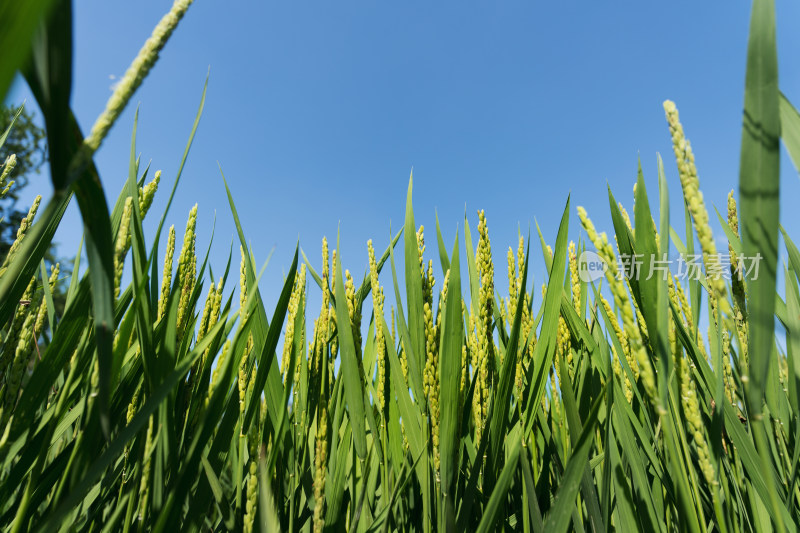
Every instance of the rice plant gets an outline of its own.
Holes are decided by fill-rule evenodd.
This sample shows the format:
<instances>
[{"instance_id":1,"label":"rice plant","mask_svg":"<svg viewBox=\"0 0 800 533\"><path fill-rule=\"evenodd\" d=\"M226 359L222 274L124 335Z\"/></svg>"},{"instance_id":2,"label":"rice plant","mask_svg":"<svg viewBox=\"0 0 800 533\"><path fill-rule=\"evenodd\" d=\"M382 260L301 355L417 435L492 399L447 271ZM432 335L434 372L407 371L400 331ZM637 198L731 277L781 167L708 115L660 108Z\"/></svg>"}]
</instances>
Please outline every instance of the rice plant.
<instances>
[{"instance_id":1,"label":"rice plant","mask_svg":"<svg viewBox=\"0 0 800 533\"><path fill-rule=\"evenodd\" d=\"M179 0L154 33L120 89L83 144L61 138L51 113L48 125L51 146L62 142L61 181L42 214L36 200L0 270L0 527L5 531L164 531L168 530L321 531L796 531L800 516L800 437L798 429L800 362L800 252L778 221L778 142L782 137L795 163L800 163L800 113L778 92L773 2L755 0L751 23L739 189L727 197L727 217L717 214L729 249L718 250L689 141L674 102L664 102L665 128L673 147L683 203L671 210L662 160L658 159L657 194L648 194L641 169L636 177L631 215L609 189L612 235L594 226L590 213L567 198L557 235L522 236L506 250L491 241L491 212L468 216L452 244L414 222L413 180L409 180L403 229L389 239L366 242L361 257L342 257L339 242L305 243L308 255L298 247L276 303L264 301L259 291L259 272L226 184L241 247L213 274L208 243L198 243L194 232L204 206L193 207L182 235L172 225L161 238L180 170L155 235L145 235L142 223L167 176L139 166L134 125L128 178L111 211L99 216L84 208L95 193L105 199L90 157L147 71L188 4ZM58 264L48 273L41 258L74 191L84 212L88 268L80 269L80 249L69 279L60 279ZM60 283L68 285L65 312L56 314L51 294ZM544 265L547 275L542 288L533 287L528 274L534 261ZM3 165L0 192L14 173L11 158ZM569 219L577 214L583 231L569 240ZM321 295L320 309L307 309L310 291ZM778 273L779 233L787 259ZM29 84L56 83L30 74ZM204 93L183 161L202 112ZM670 220L686 221L682 236ZM675 250L685 261L665 261ZM436 280L434 260L445 274Z\"/></svg>"}]
</instances>

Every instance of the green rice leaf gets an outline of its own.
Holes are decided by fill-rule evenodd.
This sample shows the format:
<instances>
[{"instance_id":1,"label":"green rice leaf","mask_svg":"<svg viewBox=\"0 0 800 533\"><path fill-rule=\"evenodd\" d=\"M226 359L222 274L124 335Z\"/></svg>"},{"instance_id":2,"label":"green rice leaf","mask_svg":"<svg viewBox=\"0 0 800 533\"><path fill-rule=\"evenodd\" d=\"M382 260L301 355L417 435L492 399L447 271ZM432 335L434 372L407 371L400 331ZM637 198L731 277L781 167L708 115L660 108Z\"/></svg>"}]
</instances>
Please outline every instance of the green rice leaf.
<instances>
[{"instance_id":1,"label":"green rice leaf","mask_svg":"<svg viewBox=\"0 0 800 533\"><path fill-rule=\"evenodd\" d=\"M800 114L783 93L780 93L779 101L780 121L780 135L794 165L796 170L800 171Z\"/></svg>"},{"instance_id":2,"label":"green rice leaf","mask_svg":"<svg viewBox=\"0 0 800 533\"><path fill-rule=\"evenodd\" d=\"M459 410L462 405L460 394L463 325L461 315L461 286L459 256L459 238L456 234L450 266L446 300L444 304L439 361L440 387L440 462L441 496L444 502L443 511L440 517L440 531L455 531L455 488L458 471L458 449L460 441L460 421Z\"/></svg>"},{"instance_id":3,"label":"green rice leaf","mask_svg":"<svg viewBox=\"0 0 800 533\"><path fill-rule=\"evenodd\" d=\"M350 319L345 291L345 285L342 273L342 266L343 260L340 254L336 263L336 289L335 293L336 299L337 334L340 344L342 371L344 375L345 391L346 400L356 454L362 459L366 459L366 434L363 395L363 384L352 331L350 327ZM337 235L337 250L341 250L339 243Z\"/></svg>"},{"instance_id":4,"label":"green rice leaf","mask_svg":"<svg viewBox=\"0 0 800 533\"><path fill-rule=\"evenodd\" d=\"M596 399L587 418L578 440L568 461L552 506L545 520L544 530L548 532L560 532L567 531L583 473L587 465L597 422L597 416L603 401L602 393Z\"/></svg>"},{"instance_id":5,"label":"green rice leaf","mask_svg":"<svg viewBox=\"0 0 800 533\"><path fill-rule=\"evenodd\" d=\"M556 334L563 288L566 260L567 238L567 231L569 223L569 211L570 201L568 197L559 228L552 265L543 308L543 314L540 338L536 344L532 358L532 368L534 375L531 389L525 409L525 435L529 434L534 422L536 412L541 405L541 401L556 349Z\"/></svg>"},{"instance_id":6,"label":"green rice leaf","mask_svg":"<svg viewBox=\"0 0 800 533\"><path fill-rule=\"evenodd\" d=\"M409 370L421 373L424 367L425 347L425 340L423 316L422 285L422 279L420 275L418 249L412 202L413 174L409 179L406 206L404 233L405 246L404 264L406 288L406 304L408 311L408 327L410 339L410 345L405 346L409 359L415 359L417 369L410 365Z\"/></svg>"},{"instance_id":7,"label":"green rice leaf","mask_svg":"<svg viewBox=\"0 0 800 533\"><path fill-rule=\"evenodd\" d=\"M748 312L750 320L750 365L752 373L748 390L749 406L752 415L759 416L767 376L774 333L774 321L779 213L779 158L780 118L774 4L773 0L755 0L752 8L745 89L744 122L742 136L739 189L740 223L744 255L750 259L760 256L758 276L748 280Z\"/></svg>"},{"instance_id":8,"label":"green rice leaf","mask_svg":"<svg viewBox=\"0 0 800 533\"><path fill-rule=\"evenodd\" d=\"M491 531L495 531L495 525L499 517L498 514L505 499L513 483L520 455L521 444L518 440L511 443L509 456L503 468L492 492L483 514L481 521L477 529L477 533L485 533Z\"/></svg>"}]
</instances>

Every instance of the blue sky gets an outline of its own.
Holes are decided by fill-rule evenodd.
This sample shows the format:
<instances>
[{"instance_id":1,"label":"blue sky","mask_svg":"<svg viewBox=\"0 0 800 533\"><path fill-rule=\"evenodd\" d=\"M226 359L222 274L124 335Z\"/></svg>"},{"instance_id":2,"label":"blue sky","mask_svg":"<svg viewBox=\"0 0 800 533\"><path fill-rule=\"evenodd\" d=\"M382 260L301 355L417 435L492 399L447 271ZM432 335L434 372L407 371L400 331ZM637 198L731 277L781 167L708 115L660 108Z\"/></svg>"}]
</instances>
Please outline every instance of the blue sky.
<instances>
[{"instance_id":1,"label":"blue sky","mask_svg":"<svg viewBox=\"0 0 800 533\"><path fill-rule=\"evenodd\" d=\"M674 224L682 228L681 195L661 102L675 100L696 155L702 189L708 204L724 209L727 192L737 187L749 2L434 2L214 2L199 0L188 12L156 66L95 157L111 203L126 177L134 106L140 102L138 151L165 177L151 213L162 211L194 118L207 71L211 72L204 114L169 219L181 232L191 205L199 203L198 249L205 250L216 211L216 234L211 259L216 271L221 271L235 233L217 164L221 165L232 189L243 225L259 262L276 250L261 284L271 309L298 238L316 265L323 234L333 242L340 227L344 264L360 276L367 262L366 241L371 237L381 249L387 244L389 227L401 227L409 172L414 169L416 219L427 227L428 257L437 262L433 216L437 210L448 247L463 224L465 209L475 232L477 208L486 210L497 268L496 285L505 291L505 251L536 219L552 245L568 193L572 193L571 238L580 235L575 206L585 206L599 229L612 233L605 184L630 208L638 156L653 200L656 192L656 152L662 153L669 181ZM171 2L75 1L75 48L73 109L87 132L120 77ZM800 4L777 0L781 88L792 100L800 103L800 70L790 61L800 44L800 34L790 22L800 18ZM795 201L800 190L797 173L785 153L782 163L782 221L800 239ZM73 255L81 232L78 211L73 206L57 236L63 255ZM536 239L531 246L537 287L544 271ZM49 181L44 173L25 192L49 194ZM8 101L33 100L22 83L16 83Z\"/></svg>"}]
</instances>

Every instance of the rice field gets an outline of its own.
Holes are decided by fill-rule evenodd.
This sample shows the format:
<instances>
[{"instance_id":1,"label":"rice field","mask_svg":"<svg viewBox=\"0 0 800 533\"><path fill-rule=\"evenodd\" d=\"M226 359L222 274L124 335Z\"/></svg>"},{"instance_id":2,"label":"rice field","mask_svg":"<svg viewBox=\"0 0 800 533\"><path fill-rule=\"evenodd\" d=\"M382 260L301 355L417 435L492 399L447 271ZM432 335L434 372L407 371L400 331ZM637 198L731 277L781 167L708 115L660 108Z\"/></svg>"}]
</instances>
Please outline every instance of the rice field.
<instances>
[{"instance_id":1,"label":"rice field","mask_svg":"<svg viewBox=\"0 0 800 533\"><path fill-rule=\"evenodd\" d=\"M800 517L800 252L779 222L779 142L800 164L800 115L778 89L774 6L770 0L754 0L750 31L740 175L717 218L702 195L693 151L674 102L668 101L647 120L662 120L675 156L658 164L657 190L647 190L640 170L631 200L607 192L613 228L596 228L589 212L567 199L556 235L522 235L513 244L491 241L491 212L468 215L452 243L414 221L413 179L408 181L404 226L391 238L370 240L359 257L340 257L339 236L298 247L276 302L262 299L257 268L230 189L227 195L241 245L212 278L206 242L196 242L197 205L188 214L185 228L165 225L183 166L172 179L138 163L134 128L128 178L110 210L91 158L192 2L178 0L154 31L87 136L57 97L65 88L57 72L34 68L24 74L46 116L55 192L51 199L33 204L0 268L0 526L1 531L465 531L797 531ZM68 278L41 260L73 196L81 209L86 235ZM62 52L36 40L34 60L45 61ZM11 157L2 166L0 193L7 194L15 163ZM52 297L58 283L68 288L65 310L57 314ZM534 287L529 272L538 263L548 273L543 285ZM155 194L168 195L167 209L159 214L150 211ZM663 168L674 160L681 183L668 183ZM187 156L205 103L205 92L182 160ZM157 232L144 234L144 218L159 217ZM680 187L682 204L670 206L668 190ZM569 222L577 216L583 231L569 236ZM51 43L68 38L50 26Z\"/></svg>"}]
</instances>

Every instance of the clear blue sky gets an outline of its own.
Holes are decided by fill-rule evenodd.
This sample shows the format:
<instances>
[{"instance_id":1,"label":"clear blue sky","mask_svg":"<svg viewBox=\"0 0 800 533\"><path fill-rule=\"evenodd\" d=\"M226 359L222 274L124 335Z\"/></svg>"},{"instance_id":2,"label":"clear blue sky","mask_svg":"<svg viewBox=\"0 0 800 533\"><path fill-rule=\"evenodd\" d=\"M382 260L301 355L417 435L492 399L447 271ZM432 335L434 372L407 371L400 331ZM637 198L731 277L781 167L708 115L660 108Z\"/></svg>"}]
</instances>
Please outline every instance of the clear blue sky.
<instances>
[{"instance_id":1,"label":"clear blue sky","mask_svg":"<svg viewBox=\"0 0 800 533\"><path fill-rule=\"evenodd\" d=\"M179 163L209 66L211 73L205 111L169 219L181 232L190 206L199 203L199 250L205 250L216 210L216 235L211 262L220 272L235 231L216 162L224 168L259 264L274 246L276 252L262 282L270 310L297 239L318 266L320 237L335 241L337 226L341 226L343 262L360 276L366 263L366 239L385 247L389 228L402 226L408 173L414 168L416 217L427 228L428 256L437 263L433 215L437 211L449 247L466 211L475 231L477 208L486 209L497 268L496 285L505 291L505 251L536 217L551 244L568 194L572 192L571 237L579 237L576 205L585 205L599 229L611 232L605 182L628 208L639 155L651 195L656 195L656 152L662 153L671 190L674 223L682 228L680 189L662 107L664 98L675 99L695 151L705 201L724 210L726 193L737 186L749 2L520 2L216 2L197 0L164 50L161 59L95 158L111 203L126 177L134 106L140 101L139 152L165 175L152 212L160 213ZM84 0L75 3L75 49L73 107L86 132L111 95L112 76L120 77L171 1L135 2ZM799 4L777 0L781 90L800 104L800 70L797 66ZM781 220L798 239L798 176L784 152ZM77 209L72 208L57 236L63 255L73 254L81 231ZM537 287L542 280L541 254L536 241L531 243ZM45 174L25 192L50 194ZM9 100L32 99L18 82Z\"/></svg>"}]
</instances>

